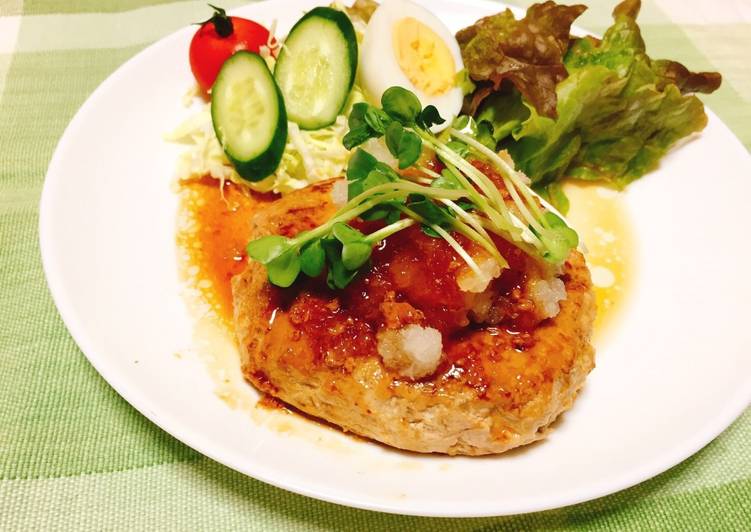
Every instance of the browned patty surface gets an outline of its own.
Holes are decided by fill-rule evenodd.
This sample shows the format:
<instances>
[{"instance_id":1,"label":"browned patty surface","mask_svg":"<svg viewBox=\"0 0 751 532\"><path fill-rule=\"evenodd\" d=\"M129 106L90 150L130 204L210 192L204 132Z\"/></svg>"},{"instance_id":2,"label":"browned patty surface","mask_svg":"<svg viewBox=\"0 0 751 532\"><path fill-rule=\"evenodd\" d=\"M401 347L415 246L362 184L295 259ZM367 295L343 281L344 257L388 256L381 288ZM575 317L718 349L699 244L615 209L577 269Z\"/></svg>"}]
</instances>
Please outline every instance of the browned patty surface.
<instances>
[{"instance_id":1,"label":"browned patty surface","mask_svg":"<svg viewBox=\"0 0 751 532\"><path fill-rule=\"evenodd\" d=\"M301 283L300 287L283 290L269 285L264 267L251 261L245 271L233 279L234 316L244 375L254 386L309 414L324 419L348 431L397 447L413 451L474 455L497 453L543 438L548 425L569 408L594 365L594 352L589 340L596 311L589 273L581 254L573 251L564 266L563 277L567 293L558 315L524 331L495 327L445 327L444 359L435 374L415 382L387 370L376 351L374 321L360 316L369 312L354 295L329 292L320 281ZM254 217L253 235L280 234L290 236L324 223L334 211L330 198L331 181L285 196ZM419 315L399 307L398 300L381 301L377 308L396 308L396 317ZM416 289L405 285L407 293Z\"/></svg>"}]
</instances>

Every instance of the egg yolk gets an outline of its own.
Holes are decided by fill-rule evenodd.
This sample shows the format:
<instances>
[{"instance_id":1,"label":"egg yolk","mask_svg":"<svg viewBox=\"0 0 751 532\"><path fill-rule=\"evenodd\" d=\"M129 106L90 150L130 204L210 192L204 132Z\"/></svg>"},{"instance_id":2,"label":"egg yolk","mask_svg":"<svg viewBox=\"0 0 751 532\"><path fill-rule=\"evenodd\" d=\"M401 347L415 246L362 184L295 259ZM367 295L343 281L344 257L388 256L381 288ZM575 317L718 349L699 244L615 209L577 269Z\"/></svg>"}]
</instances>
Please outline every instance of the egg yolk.
<instances>
[{"instance_id":1,"label":"egg yolk","mask_svg":"<svg viewBox=\"0 0 751 532\"><path fill-rule=\"evenodd\" d=\"M435 96L445 93L455 86L456 69L454 59L449 49L443 40L430 28L414 18L408 17L400 20L396 23L393 32L393 46L400 68L414 86L427 95Z\"/></svg>"}]
</instances>

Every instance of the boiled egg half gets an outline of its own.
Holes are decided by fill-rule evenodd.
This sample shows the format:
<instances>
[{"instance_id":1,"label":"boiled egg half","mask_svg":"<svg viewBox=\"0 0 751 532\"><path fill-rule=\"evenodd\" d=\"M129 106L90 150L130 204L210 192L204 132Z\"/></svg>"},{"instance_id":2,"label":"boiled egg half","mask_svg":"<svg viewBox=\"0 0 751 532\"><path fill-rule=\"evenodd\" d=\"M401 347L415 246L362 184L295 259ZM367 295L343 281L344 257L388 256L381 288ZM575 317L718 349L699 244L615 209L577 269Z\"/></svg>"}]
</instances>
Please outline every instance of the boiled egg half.
<instances>
[{"instance_id":1,"label":"boiled egg half","mask_svg":"<svg viewBox=\"0 0 751 532\"><path fill-rule=\"evenodd\" d=\"M407 0L384 0L373 14L366 29L361 46L360 77L361 84L369 101L374 104L380 104L382 94L391 86L400 86L413 92L420 100L423 106L434 105L446 122L442 127L447 127L460 111L464 95L457 85L457 74L464 69L459 46L453 35L439 19L424 8Z\"/></svg>"}]
</instances>

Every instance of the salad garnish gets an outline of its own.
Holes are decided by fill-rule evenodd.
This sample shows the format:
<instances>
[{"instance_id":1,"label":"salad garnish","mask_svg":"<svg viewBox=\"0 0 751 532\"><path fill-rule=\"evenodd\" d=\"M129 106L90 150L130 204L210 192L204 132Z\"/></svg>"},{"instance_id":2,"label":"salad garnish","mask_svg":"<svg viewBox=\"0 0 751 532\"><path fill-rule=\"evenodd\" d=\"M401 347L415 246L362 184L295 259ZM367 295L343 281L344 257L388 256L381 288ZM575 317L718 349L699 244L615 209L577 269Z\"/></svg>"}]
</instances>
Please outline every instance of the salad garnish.
<instances>
[{"instance_id":1,"label":"salad garnish","mask_svg":"<svg viewBox=\"0 0 751 532\"><path fill-rule=\"evenodd\" d=\"M462 123L456 123L438 136L430 132L431 126L445 122L433 105L423 108L415 95L402 87L392 87L383 94L380 108L363 102L355 105L349 118L350 131L344 138L345 147L352 149L371 139L384 138L388 150L398 162L400 173L362 148L357 149L350 160L347 172L348 202L325 224L291 238L273 235L252 241L247 248L250 257L266 266L271 284L288 288L302 273L315 278L328 266L327 282L331 288L341 289L347 286L367 262L375 245L392 234L419 223L427 235L444 239L478 276L483 273L471 255L451 233L458 233L480 246L502 267L509 266L495 244L491 235L497 235L539 258L556 264L561 263L578 243L577 234L526 185L527 178L514 169L513 165L458 128ZM370 234L364 234L346 223L357 217L367 220L384 220L386 226ZM486 164L500 175L511 199L508 206L501 192L489 176L474 161ZM425 152L435 154L445 167L439 174L422 162Z\"/></svg>"},{"instance_id":2,"label":"salad garnish","mask_svg":"<svg viewBox=\"0 0 751 532\"><path fill-rule=\"evenodd\" d=\"M562 180L568 178L600 182L620 189L656 167L660 159L679 140L704 128L707 120L702 103L692 92L711 93L720 86L721 76L715 72L692 73L678 62L650 59L636 21L641 0L624 0L613 11L614 23L600 40L589 37L578 38L567 33L571 22L584 10L584 6L561 6L548 2L531 6L525 19L515 20L510 10L481 20L457 34L469 75L479 86L469 99L469 109L478 123L479 138L493 150L506 149L522 171L531 177L534 187L565 213L568 203L560 187ZM530 38L531 24L537 31L535 43L547 43L540 47L519 47L522 40ZM520 50L533 59L522 63L512 54Z\"/></svg>"},{"instance_id":3,"label":"salad garnish","mask_svg":"<svg viewBox=\"0 0 751 532\"><path fill-rule=\"evenodd\" d=\"M548 1L530 6L524 18L517 20L510 9L478 20L475 24L458 32L456 36L460 46L465 66L471 79L479 85L469 100L468 113L475 113L484 99L511 83L542 116L556 117L556 85L568 76L563 61L570 37L570 27L574 20L587 9L584 5L565 6Z\"/></svg>"}]
</instances>

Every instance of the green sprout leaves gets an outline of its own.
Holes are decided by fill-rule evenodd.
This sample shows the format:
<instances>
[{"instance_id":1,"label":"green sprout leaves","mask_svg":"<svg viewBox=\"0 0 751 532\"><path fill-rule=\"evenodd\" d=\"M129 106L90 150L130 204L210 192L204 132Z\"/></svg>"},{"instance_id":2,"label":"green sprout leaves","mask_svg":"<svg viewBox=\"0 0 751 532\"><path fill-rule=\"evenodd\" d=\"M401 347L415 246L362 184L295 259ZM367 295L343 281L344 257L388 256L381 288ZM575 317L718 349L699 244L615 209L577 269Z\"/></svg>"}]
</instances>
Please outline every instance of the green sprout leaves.
<instances>
[{"instance_id":1,"label":"green sprout leaves","mask_svg":"<svg viewBox=\"0 0 751 532\"><path fill-rule=\"evenodd\" d=\"M405 169L410 167L419 159L422 149L422 142L419 136L415 133L406 129L399 122L392 122L387 128L385 136L386 145L391 153L398 161L399 169Z\"/></svg>"},{"instance_id":2,"label":"green sprout leaves","mask_svg":"<svg viewBox=\"0 0 751 532\"><path fill-rule=\"evenodd\" d=\"M268 236L250 242L247 248L248 256L266 266L270 282L281 287L289 287L294 283L301 269L300 259L294 241L280 236Z\"/></svg>"},{"instance_id":3,"label":"green sprout leaves","mask_svg":"<svg viewBox=\"0 0 751 532\"><path fill-rule=\"evenodd\" d=\"M362 266L369 260L374 243L373 239L341 221L331 225L330 230L323 236L316 236L314 232L304 232L292 239L276 236L268 236L253 241L248 244L247 250L250 257L266 266L269 280L274 285L285 288L293 284L301 272L310 277L319 277L328 266L328 275L327 280L330 287L340 289L345 288L354 278Z\"/></svg>"},{"instance_id":4,"label":"green sprout leaves","mask_svg":"<svg viewBox=\"0 0 751 532\"><path fill-rule=\"evenodd\" d=\"M418 98L410 91L401 87L395 86L386 90L381 97L381 102L384 112L389 115L392 119L404 125L411 125L415 123L422 110L421 104Z\"/></svg>"},{"instance_id":5,"label":"green sprout leaves","mask_svg":"<svg viewBox=\"0 0 751 532\"><path fill-rule=\"evenodd\" d=\"M281 236L272 235L260 238L251 242L247 248L248 255L253 259L262 264L266 265L272 262L290 248L290 240Z\"/></svg>"},{"instance_id":6,"label":"green sprout leaves","mask_svg":"<svg viewBox=\"0 0 751 532\"><path fill-rule=\"evenodd\" d=\"M300 259L296 249L289 249L267 265L269 280L274 284L281 287L287 287L292 285L300 272L301 268Z\"/></svg>"},{"instance_id":7,"label":"green sprout leaves","mask_svg":"<svg viewBox=\"0 0 751 532\"><path fill-rule=\"evenodd\" d=\"M381 109L363 102L354 105L348 120L350 129L342 141L347 149L354 149L347 166L348 201L327 223L291 238L269 235L248 244L248 256L266 266L270 283L280 287L290 287L301 274L314 278L325 275L330 289L344 289L369 263L375 245L391 235L419 223L424 233L435 238L443 238L473 271L480 271L473 258L450 233L458 233L483 248L504 268L508 265L492 239L496 236L514 244L538 259L561 263L578 244L578 235L559 216L546 210L536 193L528 187L526 178L483 142L483 136L471 118L460 118L439 135L432 134L431 127L445 123L434 105L423 108L415 95L402 87L392 87L382 95ZM382 162L359 146L370 139L381 139L398 163L398 170ZM366 235L348 223L356 218L376 223L377 230ZM422 163L425 148L445 166L440 173ZM496 183L502 182L508 193L502 194ZM492 167L494 176L481 168ZM410 167L417 171L398 173Z\"/></svg>"},{"instance_id":8,"label":"green sprout leaves","mask_svg":"<svg viewBox=\"0 0 751 532\"><path fill-rule=\"evenodd\" d=\"M303 273L310 277L318 277L323 271L325 264L326 255L320 240L314 240L303 246L300 256L301 269Z\"/></svg>"},{"instance_id":9,"label":"green sprout leaves","mask_svg":"<svg viewBox=\"0 0 751 532\"><path fill-rule=\"evenodd\" d=\"M330 235L320 241L325 252L328 266L327 285L333 289L342 289L349 285L356 276L361 268L367 263L371 256L374 243L373 238L342 222L333 223Z\"/></svg>"},{"instance_id":10,"label":"green sprout leaves","mask_svg":"<svg viewBox=\"0 0 751 532\"><path fill-rule=\"evenodd\" d=\"M385 91L381 99L382 110L363 102L357 103L353 108L348 120L350 130L343 139L344 146L348 149L352 149L372 138L385 137L385 142L390 152L398 161L399 170L409 168L417 162L422 152L423 147L422 139L414 129L429 130L433 125L445 123L435 106L430 105L423 109L417 97L409 91L400 87L391 87Z\"/></svg>"},{"instance_id":11,"label":"green sprout leaves","mask_svg":"<svg viewBox=\"0 0 751 532\"><path fill-rule=\"evenodd\" d=\"M444 169L441 173L440 177L436 178L431 184L432 188L448 189L453 190L458 190L462 188L462 186L457 177L448 169Z\"/></svg>"},{"instance_id":12,"label":"green sprout leaves","mask_svg":"<svg viewBox=\"0 0 751 532\"><path fill-rule=\"evenodd\" d=\"M359 147L350 159L347 170L348 190L348 199L351 200L369 189L391 182L396 182L401 178L391 167L379 161L372 155Z\"/></svg>"},{"instance_id":13,"label":"green sprout leaves","mask_svg":"<svg viewBox=\"0 0 751 532\"><path fill-rule=\"evenodd\" d=\"M362 149L357 149L351 157L348 164L347 173L348 181L353 182L359 180L365 179L370 172L375 169L378 160L368 152Z\"/></svg>"},{"instance_id":14,"label":"green sprout leaves","mask_svg":"<svg viewBox=\"0 0 751 532\"><path fill-rule=\"evenodd\" d=\"M422 128L426 130L430 129L434 125L441 125L446 121L441 117L437 108L433 105L429 105L422 110L417 119L417 124Z\"/></svg>"},{"instance_id":15,"label":"green sprout leaves","mask_svg":"<svg viewBox=\"0 0 751 532\"><path fill-rule=\"evenodd\" d=\"M352 110L348 119L349 131L343 138L343 144L345 148L349 150L365 142L371 138L376 138L380 136L378 132L374 130L365 118L366 112L373 107L364 102L359 102L353 106ZM375 121L371 115L370 122Z\"/></svg>"},{"instance_id":16,"label":"green sprout leaves","mask_svg":"<svg viewBox=\"0 0 751 532\"><path fill-rule=\"evenodd\" d=\"M437 204L424 196L415 195L410 197L410 201L408 207L422 218L423 224L421 228L424 234L434 238L441 238L432 226L440 226L447 230L451 228L454 216L449 209L442 205Z\"/></svg>"},{"instance_id":17,"label":"green sprout leaves","mask_svg":"<svg viewBox=\"0 0 751 532\"><path fill-rule=\"evenodd\" d=\"M468 156L470 152L469 148L463 143L456 141L450 141L445 145L459 155L464 158Z\"/></svg>"},{"instance_id":18,"label":"green sprout leaves","mask_svg":"<svg viewBox=\"0 0 751 532\"><path fill-rule=\"evenodd\" d=\"M417 97L409 91L401 87L391 87L384 92L381 101L384 112L397 122L405 126L409 126L416 125L422 129L426 130L430 129L433 125L439 125L445 123L438 110L434 105L428 105L423 109Z\"/></svg>"},{"instance_id":19,"label":"green sprout leaves","mask_svg":"<svg viewBox=\"0 0 751 532\"><path fill-rule=\"evenodd\" d=\"M379 135L383 135L390 122L389 116L381 110L369 105L365 110L363 118L365 123L371 130Z\"/></svg>"},{"instance_id":20,"label":"green sprout leaves","mask_svg":"<svg viewBox=\"0 0 751 532\"><path fill-rule=\"evenodd\" d=\"M337 239L329 237L322 240L322 245L325 251L327 262L329 266L327 277L327 283L330 289L342 289L349 285L358 273L357 270L348 270L344 265L341 259L343 245Z\"/></svg>"},{"instance_id":21,"label":"green sprout leaves","mask_svg":"<svg viewBox=\"0 0 751 532\"><path fill-rule=\"evenodd\" d=\"M578 234L572 229L559 217L555 214L548 211L543 217L547 225L539 235L546 247L546 251L542 256L547 260L554 263L561 263L568 255L570 250L578 246L579 240Z\"/></svg>"},{"instance_id":22,"label":"green sprout leaves","mask_svg":"<svg viewBox=\"0 0 751 532\"><path fill-rule=\"evenodd\" d=\"M344 267L348 270L356 270L366 263L370 257L372 250L372 246L365 235L359 231L343 223L338 223L333 226L332 231L333 236L342 244L341 257L341 261Z\"/></svg>"}]
</instances>

